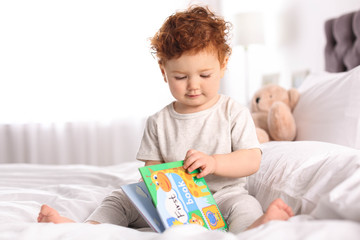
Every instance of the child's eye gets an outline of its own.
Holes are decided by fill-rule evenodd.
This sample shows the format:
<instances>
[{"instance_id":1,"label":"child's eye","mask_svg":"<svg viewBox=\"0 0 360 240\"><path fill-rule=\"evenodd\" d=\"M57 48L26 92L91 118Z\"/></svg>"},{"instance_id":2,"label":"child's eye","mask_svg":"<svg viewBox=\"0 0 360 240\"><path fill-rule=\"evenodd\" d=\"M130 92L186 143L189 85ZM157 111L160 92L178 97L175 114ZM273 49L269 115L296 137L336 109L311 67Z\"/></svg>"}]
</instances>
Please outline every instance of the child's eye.
<instances>
[{"instance_id":1,"label":"child's eye","mask_svg":"<svg viewBox=\"0 0 360 240\"><path fill-rule=\"evenodd\" d=\"M210 75L200 75L200 77L204 78L208 78L212 75L208 74Z\"/></svg>"},{"instance_id":2,"label":"child's eye","mask_svg":"<svg viewBox=\"0 0 360 240\"><path fill-rule=\"evenodd\" d=\"M177 80L181 80L186 78L186 76L183 76L179 77L181 76L176 76L175 79Z\"/></svg>"}]
</instances>

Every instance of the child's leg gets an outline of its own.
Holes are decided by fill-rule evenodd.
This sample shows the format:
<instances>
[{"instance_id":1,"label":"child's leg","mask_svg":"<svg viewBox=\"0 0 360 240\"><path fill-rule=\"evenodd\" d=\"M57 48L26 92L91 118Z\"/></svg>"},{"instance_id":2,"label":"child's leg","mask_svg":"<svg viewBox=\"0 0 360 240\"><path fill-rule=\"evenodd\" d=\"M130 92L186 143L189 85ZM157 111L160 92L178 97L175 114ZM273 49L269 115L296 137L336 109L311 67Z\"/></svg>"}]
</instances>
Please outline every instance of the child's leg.
<instances>
[{"instance_id":1,"label":"child's leg","mask_svg":"<svg viewBox=\"0 0 360 240\"><path fill-rule=\"evenodd\" d=\"M215 199L221 212L226 220L229 228L229 231L233 233L237 233L241 232L245 230L251 225L259 218L263 215L263 211L261 205L255 198L248 194L247 190L241 187L237 186L236 187L226 188L219 191L214 194Z\"/></svg>"},{"instance_id":2,"label":"child's leg","mask_svg":"<svg viewBox=\"0 0 360 240\"><path fill-rule=\"evenodd\" d=\"M123 192L122 190L118 190L113 192L109 196L104 199L102 203L91 215L85 222L94 224L103 223L109 223L118 225L123 226L132 226L138 228L150 227L138 212L137 210ZM42 205L38 218L38 222L66 223L76 222L75 221L60 215L56 210L46 205Z\"/></svg>"},{"instance_id":3,"label":"child's leg","mask_svg":"<svg viewBox=\"0 0 360 240\"><path fill-rule=\"evenodd\" d=\"M121 189L114 191L102 201L101 205L89 216L86 222L93 221L91 222L107 223L114 224L127 227L128 226L139 228L144 228L149 226L125 194Z\"/></svg>"},{"instance_id":4,"label":"child's leg","mask_svg":"<svg viewBox=\"0 0 360 240\"><path fill-rule=\"evenodd\" d=\"M268 222L272 220L287 220L294 215L291 208L280 199L277 199L270 204L265 214L264 215L261 207L259 203L255 198L248 194L246 190L237 186L236 188L231 188L223 189L218 192L214 194L215 199L217 202L220 210L227 221L230 231L234 233L238 233L242 231L257 227Z\"/></svg>"}]
</instances>

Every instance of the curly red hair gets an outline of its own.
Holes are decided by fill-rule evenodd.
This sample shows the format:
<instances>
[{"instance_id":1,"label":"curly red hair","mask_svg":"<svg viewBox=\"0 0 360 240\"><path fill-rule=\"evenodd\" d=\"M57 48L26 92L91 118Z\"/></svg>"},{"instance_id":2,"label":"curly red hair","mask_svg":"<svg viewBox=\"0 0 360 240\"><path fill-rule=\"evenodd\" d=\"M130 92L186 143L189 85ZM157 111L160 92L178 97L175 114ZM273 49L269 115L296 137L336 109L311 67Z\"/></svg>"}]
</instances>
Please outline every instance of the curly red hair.
<instances>
[{"instance_id":1,"label":"curly red hair","mask_svg":"<svg viewBox=\"0 0 360 240\"><path fill-rule=\"evenodd\" d=\"M207 8L197 6L195 7L191 7L182 12L178 12L168 17L160 29L151 40L151 48L154 52L159 60L159 64L163 64L168 60L180 57L185 52L190 52L195 54L202 50L207 49L217 52L219 62L222 64L226 56L231 55L231 48L227 43L229 36L229 32L231 24L225 21L221 17L217 16Z\"/></svg>"}]
</instances>

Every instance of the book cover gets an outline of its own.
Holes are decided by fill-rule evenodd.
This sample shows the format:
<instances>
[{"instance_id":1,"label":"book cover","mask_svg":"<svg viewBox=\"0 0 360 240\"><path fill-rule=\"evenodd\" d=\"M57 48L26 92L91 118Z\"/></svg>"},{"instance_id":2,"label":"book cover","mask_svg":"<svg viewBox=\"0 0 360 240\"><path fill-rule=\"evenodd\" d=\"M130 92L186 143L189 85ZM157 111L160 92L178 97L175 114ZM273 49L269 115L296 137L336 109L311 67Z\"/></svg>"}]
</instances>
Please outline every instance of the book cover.
<instances>
[{"instance_id":1,"label":"book cover","mask_svg":"<svg viewBox=\"0 0 360 240\"><path fill-rule=\"evenodd\" d=\"M199 170L189 173L183 168L183 161L177 162L173 162L161 164L142 167L139 170L146 185L155 207L165 228L175 225L190 224L198 224L211 230L227 230L227 225L221 214L215 201L206 183L204 178L197 178L196 176Z\"/></svg>"},{"instance_id":2,"label":"book cover","mask_svg":"<svg viewBox=\"0 0 360 240\"><path fill-rule=\"evenodd\" d=\"M121 186L124 192L128 197L136 208L146 221L153 230L160 233L164 231L165 229L161 221L157 211L154 206L150 195L144 182L140 182Z\"/></svg>"}]
</instances>

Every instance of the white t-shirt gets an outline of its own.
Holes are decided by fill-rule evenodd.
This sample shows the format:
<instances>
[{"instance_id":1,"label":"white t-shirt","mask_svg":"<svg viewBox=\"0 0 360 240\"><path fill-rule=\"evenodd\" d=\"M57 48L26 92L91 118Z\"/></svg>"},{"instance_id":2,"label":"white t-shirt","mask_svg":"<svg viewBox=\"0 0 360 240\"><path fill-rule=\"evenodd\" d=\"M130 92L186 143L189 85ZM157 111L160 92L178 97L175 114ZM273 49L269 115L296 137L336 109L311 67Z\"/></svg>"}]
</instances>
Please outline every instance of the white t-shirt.
<instances>
[{"instance_id":1,"label":"white t-shirt","mask_svg":"<svg viewBox=\"0 0 360 240\"><path fill-rule=\"evenodd\" d=\"M221 95L217 103L210 108L196 113L186 114L180 114L175 111L172 103L168 105L160 111L148 118L140 147L136 158L143 161L150 160L158 160L166 162L170 162L184 160L186 153L189 149L194 149L205 153L209 155L218 154L226 154L241 149L246 149L261 148L256 135L254 122L248 109L227 96ZM205 179L211 191L215 192L226 186L237 184L244 185L246 180L245 178L231 178L221 177L214 175L207 175Z\"/></svg>"}]
</instances>

